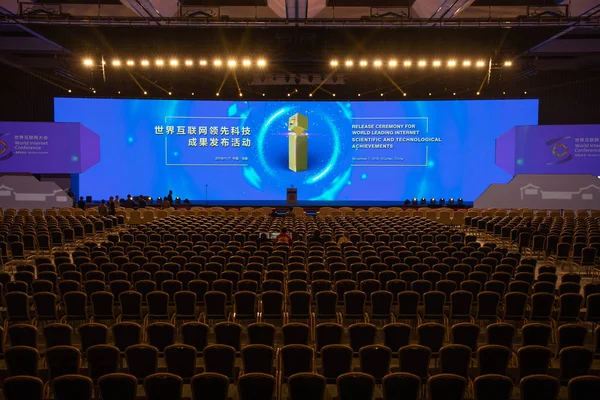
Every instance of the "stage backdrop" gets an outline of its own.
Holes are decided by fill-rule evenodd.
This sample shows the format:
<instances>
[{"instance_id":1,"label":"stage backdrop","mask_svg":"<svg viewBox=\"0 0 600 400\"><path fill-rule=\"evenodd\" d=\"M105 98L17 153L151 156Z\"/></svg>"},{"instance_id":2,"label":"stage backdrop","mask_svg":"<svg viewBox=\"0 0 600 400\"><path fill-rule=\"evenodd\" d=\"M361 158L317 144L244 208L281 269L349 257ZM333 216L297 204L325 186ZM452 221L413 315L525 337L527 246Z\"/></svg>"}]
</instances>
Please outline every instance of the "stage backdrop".
<instances>
[{"instance_id":1,"label":"stage backdrop","mask_svg":"<svg viewBox=\"0 0 600 400\"><path fill-rule=\"evenodd\" d=\"M286 187L297 187L300 200L347 202L396 202L414 198L462 198L466 201L475 200L491 183L507 183L513 176L495 164L495 140L515 125L537 125L538 100L361 102L288 102L143 100L55 98L55 121L60 122L81 122L101 136L101 162L80 175L80 195L92 195L96 199L117 195L165 196L171 188L176 196L201 201L234 201L243 202L284 200Z\"/></svg>"}]
</instances>

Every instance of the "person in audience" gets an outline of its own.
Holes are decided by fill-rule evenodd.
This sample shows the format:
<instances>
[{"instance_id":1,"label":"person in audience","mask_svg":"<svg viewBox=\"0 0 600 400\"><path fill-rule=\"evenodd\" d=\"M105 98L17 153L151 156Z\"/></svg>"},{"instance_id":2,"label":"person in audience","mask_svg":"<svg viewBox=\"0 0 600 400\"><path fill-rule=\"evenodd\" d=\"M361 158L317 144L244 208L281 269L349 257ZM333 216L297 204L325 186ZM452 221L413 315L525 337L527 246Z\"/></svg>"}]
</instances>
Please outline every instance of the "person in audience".
<instances>
[{"instance_id":1,"label":"person in audience","mask_svg":"<svg viewBox=\"0 0 600 400\"><path fill-rule=\"evenodd\" d=\"M114 201L115 205L115 207L119 206L120 202L119 197L120 196L116 195L113 201Z\"/></svg>"},{"instance_id":2,"label":"person in audience","mask_svg":"<svg viewBox=\"0 0 600 400\"><path fill-rule=\"evenodd\" d=\"M127 199L125 202L125 208L133 208L137 205L130 194L127 195Z\"/></svg>"},{"instance_id":3,"label":"person in audience","mask_svg":"<svg viewBox=\"0 0 600 400\"><path fill-rule=\"evenodd\" d=\"M257 243L259 246L263 244L264 243L269 243L271 242L268 237L266 233L261 233L258 240L258 243Z\"/></svg>"},{"instance_id":4,"label":"person in audience","mask_svg":"<svg viewBox=\"0 0 600 400\"><path fill-rule=\"evenodd\" d=\"M341 247L345 243L351 243L350 239L349 238L349 233L345 231L338 241L338 246Z\"/></svg>"},{"instance_id":5,"label":"person in audience","mask_svg":"<svg viewBox=\"0 0 600 400\"><path fill-rule=\"evenodd\" d=\"M315 242L320 244L323 245L325 241L324 240L321 236L320 231L318 230L314 230L312 236L310 236L308 242L311 243Z\"/></svg>"},{"instance_id":6,"label":"person in audience","mask_svg":"<svg viewBox=\"0 0 600 400\"><path fill-rule=\"evenodd\" d=\"M290 236L286 227L282 227L281 230L280 234L277 236L276 241L279 243L288 243L288 244L292 242L292 237Z\"/></svg>"},{"instance_id":7,"label":"person in audience","mask_svg":"<svg viewBox=\"0 0 600 400\"><path fill-rule=\"evenodd\" d=\"M98 211L99 215L103 217L107 217L109 213L109 211L106 205L106 201L104 199L100 201L102 202L101 203L98 207Z\"/></svg>"},{"instance_id":8,"label":"person in audience","mask_svg":"<svg viewBox=\"0 0 600 400\"><path fill-rule=\"evenodd\" d=\"M146 208L147 204L147 203L143 195L140 194L138 202L138 208Z\"/></svg>"},{"instance_id":9,"label":"person in audience","mask_svg":"<svg viewBox=\"0 0 600 400\"><path fill-rule=\"evenodd\" d=\"M115 216L116 214L116 202L115 202L113 197L111 196L109 199L108 210L109 208L109 213L111 216Z\"/></svg>"},{"instance_id":10,"label":"person in audience","mask_svg":"<svg viewBox=\"0 0 600 400\"><path fill-rule=\"evenodd\" d=\"M171 205L172 203L173 205L173 191L171 190L169 190L169 192L167 196L167 198Z\"/></svg>"},{"instance_id":11,"label":"person in audience","mask_svg":"<svg viewBox=\"0 0 600 400\"><path fill-rule=\"evenodd\" d=\"M85 209L86 205L86 203L83 196L80 196L79 201L77 203L77 207L81 209Z\"/></svg>"}]
</instances>

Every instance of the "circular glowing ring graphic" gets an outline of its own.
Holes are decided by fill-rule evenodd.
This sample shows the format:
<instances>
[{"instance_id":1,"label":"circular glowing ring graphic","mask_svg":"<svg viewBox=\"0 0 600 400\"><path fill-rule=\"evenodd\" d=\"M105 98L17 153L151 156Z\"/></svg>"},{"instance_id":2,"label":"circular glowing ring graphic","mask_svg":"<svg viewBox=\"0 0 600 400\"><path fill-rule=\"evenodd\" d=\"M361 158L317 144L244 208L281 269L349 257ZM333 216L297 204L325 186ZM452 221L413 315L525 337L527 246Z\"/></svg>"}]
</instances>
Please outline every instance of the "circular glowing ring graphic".
<instances>
[{"instance_id":1,"label":"circular glowing ring graphic","mask_svg":"<svg viewBox=\"0 0 600 400\"><path fill-rule=\"evenodd\" d=\"M559 144L554 145L552 149L552 152L554 156L559 158L563 157L568 154L568 149L566 145L562 143L557 143Z\"/></svg>"},{"instance_id":2,"label":"circular glowing ring graphic","mask_svg":"<svg viewBox=\"0 0 600 400\"><path fill-rule=\"evenodd\" d=\"M8 145L5 141L1 140L0 141L0 155L5 153L8 149Z\"/></svg>"}]
</instances>

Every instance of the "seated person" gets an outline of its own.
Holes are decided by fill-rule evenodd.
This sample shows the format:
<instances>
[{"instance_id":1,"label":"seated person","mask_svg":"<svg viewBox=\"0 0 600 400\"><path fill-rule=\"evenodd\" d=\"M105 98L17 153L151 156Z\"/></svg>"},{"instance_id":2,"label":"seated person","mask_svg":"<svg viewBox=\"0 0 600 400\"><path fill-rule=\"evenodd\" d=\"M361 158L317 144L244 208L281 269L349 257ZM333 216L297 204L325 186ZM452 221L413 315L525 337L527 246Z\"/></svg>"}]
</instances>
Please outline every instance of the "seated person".
<instances>
[{"instance_id":1,"label":"seated person","mask_svg":"<svg viewBox=\"0 0 600 400\"><path fill-rule=\"evenodd\" d=\"M346 243L351 243L350 239L349 238L349 233L345 231L338 241L338 246L341 247Z\"/></svg>"},{"instance_id":2,"label":"seated person","mask_svg":"<svg viewBox=\"0 0 600 400\"><path fill-rule=\"evenodd\" d=\"M281 233L277 236L276 241L276 242L281 243L286 243L291 244L292 242L292 237L290 236L286 227L282 227L281 229Z\"/></svg>"},{"instance_id":3,"label":"seated person","mask_svg":"<svg viewBox=\"0 0 600 400\"><path fill-rule=\"evenodd\" d=\"M265 243L271 243L271 241L268 237L266 233L261 233L257 241L257 243L259 246Z\"/></svg>"}]
</instances>

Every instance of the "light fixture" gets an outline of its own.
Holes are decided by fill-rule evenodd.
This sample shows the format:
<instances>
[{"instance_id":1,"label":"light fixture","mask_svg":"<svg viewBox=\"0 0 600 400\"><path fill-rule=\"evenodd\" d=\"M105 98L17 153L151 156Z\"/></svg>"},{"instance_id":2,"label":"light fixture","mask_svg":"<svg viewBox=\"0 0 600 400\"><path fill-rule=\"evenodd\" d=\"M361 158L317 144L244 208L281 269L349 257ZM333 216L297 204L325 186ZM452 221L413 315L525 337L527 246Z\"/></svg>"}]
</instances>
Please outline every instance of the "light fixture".
<instances>
[{"instance_id":1,"label":"light fixture","mask_svg":"<svg viewBox=\"0 0 600 400\"><path fill-rule=\"evenodd\" d=\"M476 94L478 97L480 94L479 90Z\"/></svg>"},{"instance_id":2,"label":"light fixture","mask_svg":"<svg viewBox=\"0 0 600 400\"><path fill-rule=\"evenodd\" d=\"M84 59L83 62L84 66L89 66L87 67L93 66L93 60L88 58L86 59Z\"/></svg>"},{"instance_id":3,"label":"light fixture","mask_svg":"<svg viewBox=\"0 0 600 400\"><path fill-rule=\"evenodd\" d=\"M441 61L439 60L434 60L432 64L435 68L436 66L436 68L441 66Z\"/></svg>"},{"instance_id":4,"label":"light fixture","mask_svg":"<svg viewBox=\"0 0 600 400\"><path fill-rule=\"evenodd\" d=\"M168 95L171 96L172 94L172 92L168 92Z\"/></svg>"},{"instance_id":5,"label":"light fixture","mask_svg":"<svg viewBox=\"0 0 600 400\"><path fill-rule=\"evenodd\" d=\"M96 94L96 90L93 90L93 94Z\"/></svg>"},{"instance_id":6,"label":"light fixture","mask_svg":"<svg viewBox=\"0 0 600 400\"><path fill-rule=\"evenodd\" d=\"M482 60L480 60L476 62L476 67L480 68L485 66L485 62Z\"/></svg>"},{"instance_id":7,"label":"light fixture","mask_svg":"<svg viewBox=\"0 0 600 400\"><path fill-rule=\"evenodd\" d=\"M367 66L368 64L369 63L365 60L361 60L359 63L360 67L364 67L363 68Z\"/></svg>"},{"instance_id":8,"label":"light fixture","mask_svg":"<svg viewBox=\"0 0 600 400\"><path fill-rule=\"evenodd\" d=\"M160 59L156 60L156 65L159 66L163 66L164 64L164 60Z\"/></svg>"},{"instance_id":9,"label":"light fixture","mask_svg":"<svg viewBox=\"0 0 600 400\"><path fill-rule=\"evenodd\" d=\"M258 59L257 62L257 66L261 67L265 67L266 65L266 60L262 59Z\"/></svg>"},{"instance_id":10,"label":"light fixture","mask_svg":"<svg viewBox=\"0 0 600 400\"><path fill-rule=\"evenodd\" d=\"M120 60L113 60L112 63L113 66L116 67L117 67L121 66L121 64Z\"/></svg>"},{"instance_id":11,"label":"light fixture","mask_svg":"<svg viewBox=\"0 0 600 400\"><path fill-rule=\"evenodd\" d=\"M239 97L243 97L243 95L240 91L239 96Z\"/></svg>"},{"instance_id":12,"label":"light fixture","mask_svg":"<svg viewBox=\"0 0 600 400\"><path fill-rule=\"evenodd\" d=\"M359 93L356 95L359 97L362 95Z\"/></svg>"},{"instance_id":13,"label":"light fixture","mask_svg":"<svg viewBox=\"0 0 600 400\"><path fill-rule=\"evenodd\" d=\"M311 93L309 93L309 97L312 97L314 95Z\"/></svg>"},{"instance_id":14,"label":"light fixture","mask_svg":"<svg viewBox=\"0 0 600 400\"><path fill-rule=\"evenodd\" d=\"M418 60L418 66L421 67L425 67L427 64L428 63L424 60L420 60L419 62Z\"/></svg>"},{"instance_id":15,"label":"light fixture","mask_svg":"<svg viewBox=\"0 0 600 400\"><path fill-rule=\"evenodd\" d=\"M191 95L194 96L194 92L192 92Z\"/></svg>"},{"instance_id":16,"label":"light fixture","mask_svg":"<svg viewBox=\"0 0 600 400\"><path fill-rule=\"evenodd\" d=\"M242 65L245 67L250 67L251 65L251 60L249 59L245 59L242 61Z\"/></svg>"},{"instance_id":17,"label":"light fixture","mask_svg":"<svg viewBox=\"0 0 600 400\"><path fill-rule=\"evenodd\" d=\"M503 91L503 95L506 95L506 93L507 92Z\"/></svg>"},{"instance_id":18,"label":"light fixture","mask_svg":"<svg viewBox=\"0 0 600 400\"><path fill-rule=\"evenodd\" d=\"M207 61L203 59L199 61L200 66L205 66L207 65Z\"/></svg>"},{"instance_id":19,"label":"light fixture","mask_svg":"<svg viewBox=\"0 0 600 400\"><path fill-rule=\"evenodd\" d=\"M337 60L331 60L330 62L330 66L335 67L337 67L339 64Z\"/></svg>"},{"instance_id":20,"label":"light fixture","mask_svg":"<svg viewBox=\"0 0 600 400\"><path fill-rule=\"evenodd\" d=\"M457 63L456 60L449 60L447 64L448 66L448 67L452 68L456 67Z\"/></svg>"},{"instance_id":21,"label":"light fixture","mask_svg":"<svg viewBox=\"0 0 600 400\"><path fill-rule=\"evenodd\" d=\"M331 95L334 97L337 95L334 93Z\"/></svg>"},{"instance_id":22,"label":"light fixture","mask_svg":"<svg viewBox=\"0 0 600 400\"><path fill-rule=\"evenodd\" d=\"M345 66L348 67L352 67L353 65L353 61L351 60L346 60L345 62Z\"/></svg>"},{"instance_id":23,"label":"light fixture","mask_svg":"<svg viewBox=\"0 0 600 400\"><path fill-rule=\"evenodd\" d=\"M384 93L380 93L380 96L383 97L384 95Z\"/></svg>"},{"instance_id":24,"label":"light fixture","mask_svg":"<svg viewBox=\"0 0 600 400\"><path fill-rule=\"evenodd\" d=\"M216 94L217 98L220 94L218 91Z\"/></svg>"},{"instance_id":25,"label":"light fixture","mask_svg":"<svg viewBox=\"0 0 600 400\"><path fill-rule=\"evenodd\" d=\"M147 95L147 91L142 92L145 94L143 95Z\"/></svg>"},{"instance_id":26,"label":"light fixture","mask_svg":"<svg viewBox=\"0 0 600 400\"><path fill-rule=\"evenodd\" d=\"M236 67L237 63L236 60L230 59L227 63L228 67L232 68Z\"/></svg>"},{"instance_id":27,"label":"light fixture","mask_svg":"<svg viewBox=\"0 0 600 400\"><path fill-rule=\"evenodd\" d=\"M191 60L186 60L185 63L186 66L193 66L193 61Z\"/></svg>"},{"instance_id":28,"label":"light fixture","mask_svg":"<svg viewBox=\"0 0 600 400\"><path fill-rule=\"evenodd\" d=\"M104 60L102 60L101 64L104 65L106 65L106 61Z\"/></svg>"},{"instance_id":29,"label":"light fixture","mask_svg":"<svg viewBox=\"0 0 600 400\"><path fill-rule=\"evenodd\" d=\"M121 91L118 91L119 96L121 93Z\"/></svg>"},{"instance_id":30,"label":"light fixture","mask_svg":"<svg viewBox=\"0 0 600 400\"><path fill-rule=\"evenodd\" d=\"M509 67L512 66L512 61L505 61L504 64L505 67Z\"/></svg>"},{"instance_id":31,"label":"light fixture","mask_svg":"<svg viewBox=\"0 0 600 400\"><path fill-rule=\"evenodd\" d=\"M392 68L396 67L397 65L397 61L395 60L391 60L388 62L388 66Z\"/></svg>"},{"instance_id":32,"label":"light fixture","mask_svg":"<svg viewBox=\"0 0 600 400\"><path fill-rule=\"evenodd\" d=\"M433 94L431 92L427 95L431 96Z\"/></svg>"},{"instance_id":33,"label":"light fixture","mask_svg":"<svg viewBox=\"0 0 600 400\"><path fill-rule=\"evenodd\" d=\"M141 65L145 67L149 66L149 61L147 60L142 60L141 63Z\"/></svg>"},{"instance_id":34,"label":"light fixture","mask_svg":"<svg viewBox=\"0 0 600 400\"><path fill-rule=\"evenodd\" d=\"M373 64L376 67L381 67L382 63L382 61L380 60L375 60Z\"/></svg>"},{"instance_id":35,"label":"light fixture","mask_svg":"<svg viewBox=\"0 0 600 400\"><path fill-rule=\"evenodd\" d=\"M70 89L69 88L68 93L71 93L73 91Z\"/></svg>"},{"instance_id":36,"label":"light fixture","mask_svg":"<svg viewBox=\"0 0 600 400\"><path fill-rule=\"evenodd\" d=\"M173 67L177 67L179 64L178 60L174 59L171 59L170 62L170 66Z\"/></svg>"},{"instance_id":37,"label":"light fixture","mask_svg":"<svg viewBox=\"0 0 600 400\"><path fill-rule=\"evenodd\" d=\"M135 64L136 63L132 60L127 60L126 64L128 65L126 66L134 66Z\"/></svg>"},{"instance_id":38,"label":"light fixture","mask_svg":"<svg viewBox=\"0 0 600 400\"><path fill-rule=\"evenodd\" d=\"M527 91L523 91L525 92L522 94L527 95Z\"/></svg>"},{"instance_id":39,"label":"light fixture","mask_svg":"<svg viewBox=\"0 0 600 400\"><path fill-rule=\"evenodd\" d=\"M290 97L292 95L289 93L287 93L287 97Z\"/></svg>"},{"instance_id":40,"label":"light fixture","mask_svg":"<svg viewBox=\"0 0 600 400\"><path fill-rule=\"evenodd\" d=\"M456 96L456 92L453 92L453 96Z\"/></svg>"},{"instance_id":41,"label":"light fixture","mask_svg":"<svg viewBox=\"0 0 600 400\"><path fill-rule=\"evenodd\" d=\"M403 93L403 96L406 97L407 95L407 93Z\"/></svg>"},{"instance_id":42,"label":"light fixture","mask_svg":"<svg viewBox=\"0 0 600 400\"><path fill-rule=\"evenodd\" d=\"M222 65L222 60L218 59L215 59L213 63L214 66L217 67L221 67Z\"/></svg>"},{"instance_id":43,"label":"light fixture","mask_svg":"<svg viewBox=\"0 0 600 400\"><path fill-rule=\"evenodd\" d=\"M404 67L410 67L412 64L413 63L409 60L405 60L403 63Z\"/></svg>"},{"instance_id":44,"label":"light fixture","mask_svg":"<svg viewBox=\"0 0 600 400\"><path fill-rule=\"evenodd\" d=\"M470 60L464 60L462 65L464 66L462 67L470 67L472 63L471 62Z\"/></svg>"},{"instance_id":45,"label":"light fixture","mask_svg":"<svg viewBox=\"0 0 600 400\"><path fill-rule=\"evenodd\" d=\"M265 93L262 93L262 96L265 97Z\"/></svg>"}]
</instances>

